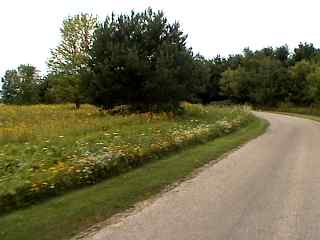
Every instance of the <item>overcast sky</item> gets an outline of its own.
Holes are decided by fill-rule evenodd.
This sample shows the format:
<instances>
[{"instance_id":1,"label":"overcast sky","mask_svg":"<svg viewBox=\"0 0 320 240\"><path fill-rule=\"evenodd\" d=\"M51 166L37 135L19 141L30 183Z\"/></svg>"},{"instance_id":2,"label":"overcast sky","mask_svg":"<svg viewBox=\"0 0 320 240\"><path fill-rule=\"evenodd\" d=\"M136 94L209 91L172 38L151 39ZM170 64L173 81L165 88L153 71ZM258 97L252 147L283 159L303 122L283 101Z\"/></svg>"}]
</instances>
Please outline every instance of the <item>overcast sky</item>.
<instances>
[{"instance_id":1,"label":"overcast sky","mask_svg":"<svg viewBox=\"0 0 320 240\"><path fill-rule=\"evenodd\" d=\"M27 63L33 64L42 71L46 71L46 61L49 56L49 50L57 45L60 39L59 29L64 18L69 15L73 15L82 12L97 14L102 20L113 11L118 14L128 12L132 9L142 10L150 6L156 10L163 10L171 21L178 20L181 24L184 32L189 34L188 43L195 51L210 58L218 54L225 56L241 52L243 48L248 46L253 49L269 46L278 46L286 43L292 48L302 41L312 42L319 48L320 34L320 27L319 0L213 0L180 1L170 0L0 0L0 27L1 31L0 44L0 77L6 69L15 68L20 64Z\"/></svg>"}]
</instances>

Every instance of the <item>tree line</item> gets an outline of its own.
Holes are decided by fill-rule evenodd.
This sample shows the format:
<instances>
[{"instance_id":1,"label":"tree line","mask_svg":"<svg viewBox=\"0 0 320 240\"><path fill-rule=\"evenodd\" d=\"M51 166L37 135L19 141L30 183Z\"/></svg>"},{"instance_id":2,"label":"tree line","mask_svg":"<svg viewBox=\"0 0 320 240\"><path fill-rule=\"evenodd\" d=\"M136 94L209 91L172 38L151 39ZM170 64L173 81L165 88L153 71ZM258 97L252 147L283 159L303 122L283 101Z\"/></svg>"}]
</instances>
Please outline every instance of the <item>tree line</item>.
<instances>
[{"instance_id":1,"label":"tree line","mask_svg":"<svg viewBox=\"0 0 320 240\"><path fill-rule=\"evenodd\" d=\"M16 69L6 71L2 79L1 99L3 103L10 104L64 103L69 102L75 103L78 109L82 103L90 103L106 109L121 105L125 105L137 111L145 111L174 110L179 108L179 102L184 101L207 103L226 100L236 103L246 103L262 106L275 106L284 103L307 106L320 103L320 50L314 47L313 43L301 43L291 52L286 44L277 48L269 47L254 51L248 48L244 49L242 53L225 57L217 56L212 59L207 59L196 53L186 45L187 36L182 30L178 22L169 23L162 11L154 11L150 8L145 11L119 15L112 14L106 18L104 22L99 22L96 16L88 14L80 14L64 19L61 29L61 42L56 48L52 49L47 64L49 70L47 76L41 76L35 67L30 65L21 65Z\"/></svg>"}]
</instances>

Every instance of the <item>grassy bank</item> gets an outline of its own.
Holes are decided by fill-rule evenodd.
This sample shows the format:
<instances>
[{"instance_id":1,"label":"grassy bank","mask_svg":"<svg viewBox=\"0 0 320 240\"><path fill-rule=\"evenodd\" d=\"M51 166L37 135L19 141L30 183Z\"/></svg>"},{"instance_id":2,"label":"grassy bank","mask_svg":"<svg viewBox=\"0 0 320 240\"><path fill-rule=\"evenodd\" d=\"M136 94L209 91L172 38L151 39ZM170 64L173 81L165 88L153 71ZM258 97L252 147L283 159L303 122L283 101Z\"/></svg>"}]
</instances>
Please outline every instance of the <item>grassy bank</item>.
<instances>
[{"instance_id":1,"label":"grassy bank","mask_svg":"<svg viewBox=\"0 0 320 240\"><path fill-rule=\"evenodd\" d=\"M217 159L223 154L257 136L263 133L267 126L267 122L255 118L248 125L233 133L201 145L194 146L179 152L149 163L141 167L103 182L54 198L46 202L24 209L19 210L4 216L0 217L0 239L5 240L17 240L21 239L26 240L40 239L46 240L67 239L85 229L95 223L102 221L116 213L128 208L138 201L143 200L160 191L166 186L188 175L196 168L202 166L212 160Z\"/></svg>"},{"instance_id":2,"label":"grassy bank","mask_svg":"<svg viewBox=\"0 0 320 240\"><path fill-rule=\"evenodd\" d=\"M320 117L320 107L295 107L285 106L281 106L275 109L271 109L274 111L290 113L295 114L307 115L316 117Z\"/></svg>"},{"instance_id":3,"label":"grassy bank","mask_svg":"<svg viewBox=\"0 0 320 240\"><path fill-rule=\"evenodd\" d=\"M290 112L277 111L273 111L273 112L286 115L297 117L308 119L320 122L320 116L312 115L298 113Z\"/></svg>"},{"instance_id":4,"label":"grassy bank","mask_svg":"<svg viewBox=\"0 0 320 240\"><path fill-rule=\"evenodd\" d=\"M166 154L225 135L247 124L253 119L248 108L242 107L219 107L184 104L184 114L178 115L171 113L151 113L123 115L111 115L92 106L84 105L78 112L70 105L0 106L0 214L13 209L26 206L52 196L61 194L84 185L89 185L130 170L147 162L162 157Z\"/></svg>"},{"instance_id":5,"label":"grassy bank","mask_svg":"<svg viewBox=\"0 0 320 240\"><path fill-rule=\"evenodd\" d=\"M320 121L320 107L312 106L314 107L304 107L292 106L282 105L276 108L269 108L263 109L266 111L268 111L283 114L298 117L304 118L317 121Z\"/></svg>"}]
</instances>

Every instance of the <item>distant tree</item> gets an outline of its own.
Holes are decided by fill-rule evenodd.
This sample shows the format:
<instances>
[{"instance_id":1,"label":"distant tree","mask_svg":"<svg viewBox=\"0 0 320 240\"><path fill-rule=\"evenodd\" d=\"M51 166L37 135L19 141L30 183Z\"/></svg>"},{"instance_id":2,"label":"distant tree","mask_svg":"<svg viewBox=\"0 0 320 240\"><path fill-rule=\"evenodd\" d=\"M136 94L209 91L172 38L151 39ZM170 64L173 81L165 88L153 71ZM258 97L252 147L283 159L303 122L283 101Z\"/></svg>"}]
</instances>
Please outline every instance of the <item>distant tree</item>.
<instances>
[{"instance_id":1,"label":"distant tree","mask_svg":"<svg viewBox=\"0 0 320 240\"><path fill-rule=\"evenodd\" d=\"M316 49L312 43L300 43L297 48L294 49L294 53L293 58L294 62L298 62L304 60L311 60L319 51L320 50Z\"/></svg>"},{"instance_id":2,"label":"distant tree","mask_svg":"<svg viewBox=\"0 0 320 240\"><path fill-rule=\"evenodd\" d=\"M41 77L40 79L39 73L34 66L30 65L20 65L17 70L8 70L5 75L2 79L2 98L4 103L15 104L31 104L38 103L40 99L39 98L39 86L41 82Z\"/></svg>"},{"instance_id":3,"label":"distant tree","mask_svg":"<svg viewBox=\"0 0 320 240\"><path fill-rule=\"evenodd\" d=\"M244 58L245 58L244 56L240 54L235 54L237 55L229 55L228 59L227 57L227 62L228 68L235 69L236 69L241 65ZM250 52L248 47L248 52L246 53L251 53L246 56L249 56L251 54L253 54L250 49ZM245 50L246 52L246 49Z\"/></svg>"},{"instance_id":4,"label":"distant tree","mask_svg":"<svg viewBox=\"0 0 320 240\"><path fill-rule=\"evenodd\" d=\"M191 93L189 98L187 100L191 101L202 102L203 102L203 98L202 98L201 94L204 94L207 90L207 86L209 85L210 79L212 76L212 74L209 61L207 60L202 56L198 54L194 57L193 61L192 74L192 81L190 81L189 87L188 91ZM196 84L193 83L196 82Z\"/></svg>"},{"instance_id":5,"label":"distant tree","mask_svg":"<svg viewBox=\"0 0 320 240\"><path fill-rule=\"evenodd\" d=\"M309 105L315 103L319 103L319 74L320 70L317 69L320 64L320 50L316 48L310 43L300 43L298 47L294 49L294 53L291 56L288 46L284 45L277 48L269 47L252 52L249 48L245 48L242 55L234 55L229 57L226 64L226 71L222 72L222 77L219 83L222 95L236 102L242 103L247 102L258 105L269 106L275 106L283 102L290 102L297 105Z\"/></svg>"},{"instance_id":6,"label":"distant tree","mask_svg":"<svg viewBox=\"0 0 320 240\"><path fill-rule=\"evenodd\" d=\"M243 54L244 58L248 58L254 56L254 52L248 47L247 47L243 49Z\"/></svg>"},{"instance_id":7,"label":"distant tree","mask_svg":"<svg viewBox=\"0 0 320 240\"><path fill-rule=\"evenodd\" d=\"M290 52L288 46L289 45L282 45L284 46L277 47L275 50L275 55L276 59L277 59L283 63L287 63L289 58Z\"/></svg>"},{"instance_id":8,"label":"distant tree","mask_svg":"<svg viewBox=\"0 0 320 240\"><path fill-rule=\"evenodd\" d=\"M242 103L248 102L259 105L274 106L279 102L285 100L287 96L287 92L286 88L288 87L287 79L288 75L286 67L283 66L281 62L273 57L264 56L261 52L256 52L254 55L243 60L242 65L236 69L229 69L222 74L222 78L220 82L221 89L223 93L234 101Z\"/></svg>"},{"instance_id":9,"label":"distant tree","mask_svg":"<svg viewBox=\"0 0 320 240\"><path fill-rule=\"evenodd\" d=\"M149 9L140 13L133 12L129 15L112 16L107 18L104 24L100 25L95 34L92 52L92 66L90 80L91 88L91 94L94 104L108 108L118 105L126 104L142 111L165 109L174 109L178 107L180 101L192 98L198 92L194 91L197 87L202 85L203 80L198 79L199 75L205 77L206 74L202 74L204 69L197 56L194 56L191 50L186 47L186 41L187 37L181 30L179 23L169 24L167 19L161 11L155 12Z\"/></svg>"},{"instance_id":10,"label":"distant tree","mask_svg":"<svg viewBox=\"0 0 320 240\"><path fill-rule=\"evenodd\" d=\"M256 52L259 53L259 52L263 55L267 57L274 57L275 55L275 53L273 47L268 47L264 48L259 51Z\"/></svg>"},{"instance_id":11,"label":"distant tree","mask_svg":"<svg viewBox=\"0 0 320 240\"><path fill-rule=\"evenodd\" d=\"M2 101L5 103L14 103L17 99L19 82L20 82L18 75L17 70L7 70L3 78L2 79L2 89L1 93L2 97Z\"/></svg>"},{"instance_id":12,"label":"distant tree","mask_svg":"<svg viewBox=\"0 0 320 240\"><path fill-rule=\"evenodd\" d=\"M289 89L290 99L293 103L300 105L304 104L308 104L310 103L310 99L308 95L308 85L307 76L315 70L315 65L306 60L302 60L290 68L290 85Z\"/></svg>"},{"instance_id":13,"label":"distant tree","mask_svg":"<svg viewBox=\"0 0 320 240\"><path fill-rule=\"evenodd\" d=\"M50 73L50 78L55 80L50 81L50 92L47 96L55 96L55 99L51 99L56 102L57 99L75 103L77 108L79 108L81 102L86 98L82 95L86 92L79 87L82 85L80 75L83 71L87 71L89 69L90 53L93 41L93 36L98 24L97 18L92 15L86 14L79 14L72 17L69 17L64 20L61 30L62 39L57 48L51 51L51 56L48 62L48 66Z\"/></svg>"},{"instance_id":14,"label":"distant tree","mask_svg":"<svg viewBox=\"0 0 320 240\"><path fill-rule=\"evenodd\" d=\"M289 86L288 81L288 72L286 67L284 67L280 61L272 57L265 57L257 60L257 69L251 69L251 75L252 83L249 96L252 102L259 105L268 106L276 106L277 104L286 100L288 95L288 90L287 90Z\"/></svg>"},{"instance_id":15,"label":"distant tree","mask_svg":"<svg viewBox=\"0 0 320 240\"><path fill-rule=\"evenodd\" d=\"M307 75L307 79L306 77L307 83L307 97L308 95L310 99L310 102L320 104L320 66L318 65L315 69L314 71Z\"/></svg>"},{"instance_id":16,"label":"distant tree","mask_svg":"<svg viewBox=\"0 0 320 240\"><path fill-rule=\"evenodd\" d=\"M214 58L214 59L207 61L207 65L209 69L209 76L208 80L205 85L203 90L199 95L200 100L201 99L202 103L209 103L213 101L218 101L224 99L224 96L221 95L221 91L219 82L222 77L222 73L228 68L227 60L219 55Z\"/></svg>"},{"instance_id":17,"label":"distant tree","mask_svg":"<svg viewBox=\"0 0 320 240\"><path fill-rule=\"evenodd\" d=\"M53 103L53 101L52 100L48 98L48 90L49 86L48 75L41 77L40 83L39 84L37 88L38 88L39 103L45 103L43 104Z\"/></svg>"},{"instance_id":18,"label":"distant tree","mask_svg":"<svg viewBox=\"0 0 320 240\"><path fill-rule=\"evenodd\" d=\"M249 89L251 79L250 75L251 74L244 69L245 68L239 67L238 68L234 70L230 68L225 71L222 75L222 80L221 78L220 84L221 90L224 95L229 97L232 101L239 102L243 103L249 101L248 96L249 98L250 87Z\"/></svg>"}]
</instances>

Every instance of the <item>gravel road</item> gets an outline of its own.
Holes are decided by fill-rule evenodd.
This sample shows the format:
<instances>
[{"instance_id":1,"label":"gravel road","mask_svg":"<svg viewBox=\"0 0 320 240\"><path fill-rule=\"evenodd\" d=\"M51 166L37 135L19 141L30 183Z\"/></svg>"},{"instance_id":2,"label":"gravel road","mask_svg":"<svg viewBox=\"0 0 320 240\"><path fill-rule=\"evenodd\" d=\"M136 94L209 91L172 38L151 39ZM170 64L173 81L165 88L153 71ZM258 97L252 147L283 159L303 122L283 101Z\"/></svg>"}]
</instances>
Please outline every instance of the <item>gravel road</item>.
<instances>
[{"instance_id":1,"label":"gravel road","mask_svg":"<svg viewBox=\"0 0 320 240\"><path fill-rule=\"evenodd\" d=\"M320 124L312 121L293 117L268 113L255 113L271 122L270 127L264 135L250 142L218 163L203 170L196 177L181 184L174 189L168 192L140 211L125 218L119 223L105 227L92 236L88 240L249 240L301 240L320 240Z\"/></svg>"}]
</instances>

